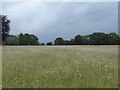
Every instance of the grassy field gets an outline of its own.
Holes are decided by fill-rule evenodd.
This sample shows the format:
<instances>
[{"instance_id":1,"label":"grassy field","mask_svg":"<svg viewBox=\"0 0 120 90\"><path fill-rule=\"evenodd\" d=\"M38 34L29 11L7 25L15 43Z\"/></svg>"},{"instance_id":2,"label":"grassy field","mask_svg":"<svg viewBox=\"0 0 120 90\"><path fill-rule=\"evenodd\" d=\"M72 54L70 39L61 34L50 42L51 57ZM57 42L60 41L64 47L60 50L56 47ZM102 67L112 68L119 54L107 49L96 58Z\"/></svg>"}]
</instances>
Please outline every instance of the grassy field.
<instances>
[{"instance_id":1,"label":"grassy field","mask_svg":"<svg viewBox=\"0 0 120 90\"><path fill-rule=\"evenodd\" d=\"M2 77L2 84L3 88L69 88L98 88L113 88L118 87L118 46L3 46L3 51L2 70L3 68Z\"/></svg>"},{"instance_id":2,"label":"grassy field","mask_svg":"<svg viewBox=\"0 0 120 90\"><path fill-rule=\"evenodd\" d=\"M0 89L2 89L2 46L0 46Z\"/></svg>"}]
</instances>

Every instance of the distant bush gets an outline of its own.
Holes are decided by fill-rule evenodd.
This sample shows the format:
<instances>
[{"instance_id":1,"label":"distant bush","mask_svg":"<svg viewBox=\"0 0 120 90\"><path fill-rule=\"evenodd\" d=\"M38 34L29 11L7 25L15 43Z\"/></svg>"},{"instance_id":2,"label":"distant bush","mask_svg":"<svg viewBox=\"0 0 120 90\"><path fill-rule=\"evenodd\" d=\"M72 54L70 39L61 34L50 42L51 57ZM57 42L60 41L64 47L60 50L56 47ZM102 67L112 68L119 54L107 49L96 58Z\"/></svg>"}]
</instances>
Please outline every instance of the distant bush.
<instances>
[{"instance_id":1,"label":"distant bush","mask_svg":"<svg viewBox=\"0 0 120 90\"><path fill-rule=\"evenodd\" d=\"M46 46L47 45L53 45L53 43L51 42L47 42Z\"/></svg>"},{"instance_id":2,"label":"distant bush","mask_svg":"<svg viewBox=\"0 0 120 90\"><path fill-rule=\"evenodd\" d=\"M43 43L39 43L39 45L45 45L45 43L41 42Z\"/></svg>"}]
</instances>

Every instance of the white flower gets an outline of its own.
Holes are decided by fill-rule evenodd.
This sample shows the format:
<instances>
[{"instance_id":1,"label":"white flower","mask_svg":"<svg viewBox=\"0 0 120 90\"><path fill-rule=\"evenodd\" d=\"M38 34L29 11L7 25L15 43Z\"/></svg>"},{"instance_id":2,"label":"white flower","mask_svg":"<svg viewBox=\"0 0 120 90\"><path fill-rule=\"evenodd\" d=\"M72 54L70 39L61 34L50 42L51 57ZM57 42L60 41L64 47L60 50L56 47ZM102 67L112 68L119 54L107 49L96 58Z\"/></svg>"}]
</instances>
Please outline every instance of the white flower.
<instances>
[{"instance_id":1,"label":"white flower","mask_svg":"<svg viewBox=\"0 0 120 90\"><path fill-rule=\"evenodd\" d=\"M13 78L16 80L17 78L18 77Z\"/></svg>"},{"instance_id":2,"label":"white flower","mask_svg":"<svg viewBox=\"0 0 120 90\"><path fill-rule=\"evenodd\" d=\"M109 75L107 78L108 79L110 79Z\"/></svg>"},{"instance_id":3,"label":"white flower","mask_svg":"<svg viewBox=\"0 0 120 90\"><path fill-rule=\"evenodd\" d=\"M107 68L109 65L106 65Z\"/></svg>"},{"instance_id":4,"label":"white flower","mask_svg":"<svg viewBox=\"0 0 120 90\"><path fill-rule=\"evenodd\" d=\"M82 74L80 74L80 77L82 77Z\"/></svg>"},{"instance_id":5,"label":"white flower","mask_svg":"<svg viewBox=\"0 0 120 90\"><path fill-rule=\"evenodd\" d=\"M102 64L104 62L99 62Z\"/></svg>"},{"instance_id":6,"label":"white flower","mask_svg":"<svg viewBox=\"0 0 120 90\"><path fill-rule=\"evenodd\" d=\"M86 61L84 60L83 60L84 62Z\"/></svg>"},{"instance_id":7,"label":"white flower","mask_svg":"<svg viewBox=\"0 0 120 90\"><path fill-rule=\"evenodd\" d=\"M53 72L54 74L54 69Z\"/></svg>"},{"instance_id":8,"label":"white flower","mask_svg":"<svg viewBox=\"0 0 120 90\"><path fill-rule=\"evenodd\" d=\"M104 70L107 71L107 69Z\"/></svg>"},{"instance_id":9,"label":"white flower","mask_svg":"<svg viewBox=\"0 0 120 90\"><path fill-rule=\"evenodd\" d=\"M61 65L60 68L61 69L62 69Z\"/></svg>"}]
</instances>

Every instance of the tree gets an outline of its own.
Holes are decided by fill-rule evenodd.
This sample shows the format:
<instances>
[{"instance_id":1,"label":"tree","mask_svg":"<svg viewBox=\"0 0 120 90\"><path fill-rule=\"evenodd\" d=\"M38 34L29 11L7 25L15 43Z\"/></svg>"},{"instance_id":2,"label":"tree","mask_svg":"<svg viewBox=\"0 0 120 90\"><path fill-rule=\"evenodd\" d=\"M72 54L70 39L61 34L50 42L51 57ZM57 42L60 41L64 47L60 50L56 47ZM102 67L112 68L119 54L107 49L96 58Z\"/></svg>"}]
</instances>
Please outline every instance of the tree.
<instances>
[{"instance_id":1,"label":"tree","mask_svg":"<svg viewBox=\"0 0 120 90\"><path fill-rule=\"evenodd\" d=\"M109 44L114 45L119 44L119 37L120 39L119 35L115 34L117 33L112 32L108 34L108 36Z\"/></svg>"},{"instance_id":2,"label":"tree","mask_svg":"<svg viewBox=\"0 0 120 90\"><path fill-rule=\"evenodd\" d=\"M103 45L107 43L105 41L106 37L105 33L97 32L96 32L90 35L91 44L92 43L94 45Z\"/></svg>"},{"instance_id":3,"label":"tree","mask_svg":"<svg viewBox=\"0 0 120 90\"><path fill-rule=\"evenodd\" d=\"M2 41L4 42L9 34L10 28L10 24L9 26L10 20L7 19L7 16L1 15L0 14L0 18L2 19Z\"/></svg>"},{"instance_id":4,"label":"tree","mask_svg":"<svg viewBox=\"0 0 120 90\"><path fill-rule=\"evenodd\" d=\"M20 45L38 45L39 44L37 36L34 36L36 35L26 33L24 34L20 33L22 34L19 34L19 41Z\"/></svg>"},{"instance_id":5,"label":"tree","mask_svg":"<svg viewBox=\"0 0 120 90\"><path fill-rule=\"evenodd\" d=\"M82 36L82 43L80 44L85 45L90 45L91 43L90 36L88 35L84 36Z\"/></svg>"},{"instance_id":6,"label":"tree","mask_svg":"<svg viewBox=\"0 0 120 90\"><path fill-rule=\"evenodd\" d=\"M68 40L64 40L64 45L70 45L70 41Z\"/></svg>"},{"instance_id":7,"label":"tree","mask_svg":"<svg viewBox=\"0 0 120 90\"><path fill-rule=\"evenodd\" d=\"M70 45L75 45L75 40L73 39L70 40Z\"/></svg>"},{"instance_id":8,"label":"tree","mask_svg":"<svg viewBox=\"0 0 120 90\"><path fill-rule=\"evenodd\" d=\"M30 35L31 39L32 40L30 40L32 44L30 45L38 45L39 44L38 37L32 34Z\"/></svg>"},{"instance_id":9,"label":"tree","mask_svg":"<svg viewBox=\"0 0 120 90\"><path fill-rule=\"evenodd\" d=\"M64 39L60 37L59 37L55 39L54 44L55 45L64 45Z\"/></svg>"},{"instance_id":10,"label":"tree","mask_svg":"<svg viewBox=\"0 0 120 90\"><path fill-rule=\"evenodd\" d=\"M120 45L120 38L119 36L118 45Z\"/></svg>"},{"instance_id":11,"label":"tree","mask_svg":"<svg viewBox=\"0 0 120 90\"><path fill-rule=\"evenodd\" d=\"M13 35L9 35L6 39L6 43L4 44L11 45L19 45L19 37Z\"/></svg>"},{"instance_id":12,"label":"tree","mask_svg":"<svg viewBox=\"0 0 120 90\"><path fill-rule=\"evenodd\" d=\"M53 45L53 43L51 42L47 42L46 46L47 45Z\"/></svg>"},{"instance_id":13,"label":"tree","mask_svg":"<svg viewBox=\"0 0 120 90\"><path fill-rule=\"evenodd\" d=\"M81 35L77 35L76 37L75 35L75 44L77 45L81 45L82 43L82 36Z\"/></svg>"},{"instance_id":14,"label":"tree","mask_svg":"<svg viewBox=\"0 0 120 90\"><path fill-rule=\"evenodd\" d=\"M20 45L24 45L24 41L25 43L24 38L24 37L23 33L20 33L19 36L19 43Z\"/></svg>"}]
</instances>

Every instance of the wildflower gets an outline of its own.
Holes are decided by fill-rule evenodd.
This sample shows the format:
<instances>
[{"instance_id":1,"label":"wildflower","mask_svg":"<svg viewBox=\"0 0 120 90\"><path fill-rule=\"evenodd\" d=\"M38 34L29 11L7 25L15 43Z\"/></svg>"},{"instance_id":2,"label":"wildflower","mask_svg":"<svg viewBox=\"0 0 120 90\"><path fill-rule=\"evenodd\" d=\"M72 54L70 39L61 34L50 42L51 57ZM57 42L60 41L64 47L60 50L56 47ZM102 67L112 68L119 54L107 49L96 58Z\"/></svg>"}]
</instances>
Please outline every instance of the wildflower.
<instances>
[{"instance_id":1,"label":"wildflower","mask_svg":"<svg viewBox=\"0 0 120 90\"><path fill-rule=\"evenodd\" d=\"M53 72L54 74L54 69Z\"/></svg>"},{"instance_id":2,"label":"wildflower","mask_svg":"<svg viewBox=\"0 0 120 90\"><path fill-rule=\"evenodd\" d=\"M107 78L108 79L110 79L109 75Z\"/></svg>"},{"instance_id":3,"label":"wildflower","mask_svg":"<svg viewBox=\"0 0 120 90\"><path fill-rule=\"evenodd\" d=\"M109 65L106 65L107 68Z\"/></svg>"},{"instance_id":4,"label":"wildflower","mask_svg":"<svg viewBox=\"0 0 120 90\"><path fill-rule=\"evenodd\" d=\"M62 69L61 65L60 68L61 69Z\"/></svg>"},{"instance_id":5,"label":"wildflower","mask_svg":"<svg viewBox=\"0 0 120 90\"><path fill-rule=\"evenodd\" d=\"M107 71L107 69L104 70Z\"/></svg>"},{"instance_id":6,"label":"wildflower","mask_svg":"<svg viewBox=\"0 0 120 90\"><path fill-rule=\"evenodd\" d=\"M80 77L82 77L82 74L80 74Z\"/></svg>"},{"instance_id":7,"label":"wildflower","mask_svg":"<svg viewBox=\"0 0 120 90\"><path fill-rule=\"evenodd\" d=\"M84 60L83 60L84 62L86 61Z\"/></svg>"},{"instance_id":8,"label":"wildflower","mask_svg":"<svg viewBox=\"0 0 120 90\"><path fill-rule=\"evenodd\" d=\"M18 77L13 78L16 80L17 78Z\"/></svg>"},{"instance_id":9,"label":"wildflower","mask_svg":"<svg viewBox=\"0 0 120 90\"><path fill-rule=\"evenodd\" d=\"M99 62L102 64L104 62Z\"/></svg>"}]
</instances>

